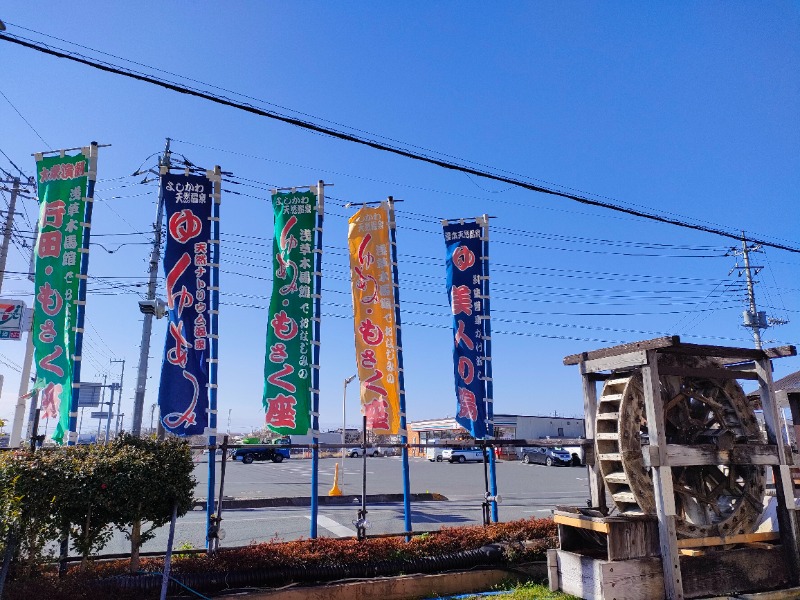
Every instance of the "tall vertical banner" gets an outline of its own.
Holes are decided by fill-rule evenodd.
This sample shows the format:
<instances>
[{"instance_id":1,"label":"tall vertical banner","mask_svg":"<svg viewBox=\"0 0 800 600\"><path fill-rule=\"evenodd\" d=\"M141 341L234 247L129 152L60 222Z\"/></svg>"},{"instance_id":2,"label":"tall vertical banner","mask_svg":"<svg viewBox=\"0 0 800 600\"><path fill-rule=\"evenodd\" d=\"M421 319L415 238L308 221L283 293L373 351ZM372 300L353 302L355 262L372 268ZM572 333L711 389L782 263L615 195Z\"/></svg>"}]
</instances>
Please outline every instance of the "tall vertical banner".
<instances>
[{"instance_id":1,"label":"tall vertical banner","mask_svg":"<svg viewBox=\"0 0 800 600\"><path fill-rule=\"evenodd\" d=\"M158 399L162 425L167 431L180 436L202 435L208 425L209 340L210 280L210 241L213 183L205 176L167 173L161 176L160 182L168 231L164 254L165 289L169 320L163 359Z\"/></svg>"},{"instance_id":2,"label":"tall vertical banner","mask_svg":"<svg viewBox=\"0 0 800 600\"><path fill-rule=\"evenodd\" d=\"M355 341L357 368L360 384L362 410L367 418L367 426L375 432L383 434L395 434L399 433L400 415L398 364L392 265L390 247L388 205L384 203L375 208L363 207L349 219L348 240L354 313Z\"/></svg>"},{"instance_id":3,"label":"tall vertical banner","mask_svg":"<svg viewBox=\"0 0 800 600\"><path fill-rule=\"evenodd\" d=\"M57 420L53 438L60 445L69 429L69 416L72 397L73 370L75 350L75 330L77 322L79 281L89 165L87 156L81 153L74 156L49 156L37 161L37 170L39 205L38 235L35 248L34 303L33 341L36 370L35 389L40 390L42 415Z\"/></svg>"},{"instance_id":4,"label":"tall vertical banner","mask_svg":"<svg viewBox=\"0 0 800 600\"><path fill-rule=\"evenodd\" d=\"M486 393L484 347L484 306L482 300L482 291L484 270L483 244L481 238L481 225L474 223L445 223L444 234L446 248L447 288L448 299L453 319L453 351L455 386L457 402L456 421L476 439L484 438L486 434Z\"/></svg>"},{"instance_id":5,"label":"tall vertical banner","mask_svg":"<svg viewBox=\"0 0 800 600\"><path fill-rule=\"evenodd\" d=\"M313 323L314 265L316 210L316 195L311 191L273 194L272 199L274 218L273 262L273 284L268 317L265 364L264 371L265 380L263 398L266 425L271 431L286 435L305 435L310 429Z\"/></svg>"}]
</instances>

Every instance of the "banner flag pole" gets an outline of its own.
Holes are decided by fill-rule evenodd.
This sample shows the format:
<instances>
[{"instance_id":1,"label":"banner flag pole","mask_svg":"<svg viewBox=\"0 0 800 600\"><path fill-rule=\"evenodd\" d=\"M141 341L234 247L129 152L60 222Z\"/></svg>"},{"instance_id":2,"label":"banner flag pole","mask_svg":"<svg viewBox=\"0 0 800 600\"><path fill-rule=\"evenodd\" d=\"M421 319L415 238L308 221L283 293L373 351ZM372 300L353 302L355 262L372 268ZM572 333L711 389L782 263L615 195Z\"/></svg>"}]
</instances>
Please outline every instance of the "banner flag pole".
<instances>
[{"instance_id":1,"label":"banner flag pole","mask_svg":"<svg viewBox=\"0 0 800 600\"><path fill-rule=\"evenodd\" d=\"M317 538L318 504L319 434L319 386L321 323L322 261L322 239L324 215L324 181L319 180L317 184L316 193L317 198L314 255L314 287L312 295L314 302L314 310L312 334L311 394L312 398L311 416L312 456L310 538Z\"/></svg>"},{"instance_id":2,"label":"banner flag pole","mask_svg":"<svg viewBox=\"0 0 800 600\"><path fill-rule=\"evenodd\" d=\"M482 217L483 234L482 239L482 254L481 258L483 275L482 284L482 295L484 310L484 373L486 384L486 439L494 439L493 403L492 352L490 297L489 272L489 216L485 213ZM498 522L497 485L495 461L495 454L493 450L489 455L489 489L491 497L491 522Z\"/></svg>"},{"instance_id":3,"label":"banner flag pole","mask_svg":"<svg viewBox=\"0 0 800 600\"><path fill-rule=\"evenodd\" d=\"M67 445L75 445L77 441L77 421L80 390L81 363L85 314L89 259L89 251L95 184L97 176L98 142L92 141L88 150L87 194L83 228L83 237L80 252L81 257L76 315L75 336L75 354L73 358L72 389L69 412L69 423L67 435Z\"/></svg>"},{"instance_id":4,"label":"banner flag pole","mask_svg":"<svg viewBox=\"0 0 800 600\"><path fill-rule=\"evenodd\" d=\"M408 445L408 439L404 382L402 328L401 324L398 262L395 213L393 196L388 196L390 246L393 281L396 340L398 375L401 445L403 488L404 522L406 541L410 541L412 529L410 499L410 483Z\"/></svg>"},{"instance_id":5,"label":"banner flag pole","mask_svg":"<svg viewBox=\"0 0 800 600\"><path fill-rule=\"evenodd\" d=\"M207 532L216 531L215 514L215 481L216 477L217 413L219 340L218 327L220 283L219 279L220 271L220 218L221 192L221 169L219 165L215 165L214 169L206 172L206 176L213 184L210 224L210 282L209 289L210 301L208 342L209 346L208 393L209 406L208 411L208 427L206 431L208 440L208 478L206 547L210 552L215 545Z\"/></svg>"}]
</instances>

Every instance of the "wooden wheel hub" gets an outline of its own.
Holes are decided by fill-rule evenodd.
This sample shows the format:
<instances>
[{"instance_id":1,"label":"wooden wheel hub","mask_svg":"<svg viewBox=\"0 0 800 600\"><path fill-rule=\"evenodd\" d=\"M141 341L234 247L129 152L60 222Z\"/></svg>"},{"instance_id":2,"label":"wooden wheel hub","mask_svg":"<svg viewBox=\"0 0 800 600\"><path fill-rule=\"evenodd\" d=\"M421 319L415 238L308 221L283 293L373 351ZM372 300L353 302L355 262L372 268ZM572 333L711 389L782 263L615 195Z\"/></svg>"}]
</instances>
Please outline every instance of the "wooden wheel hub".
<instances>
[{"instance_id":1,"label":"wooden wheel hub","mask_svg":"<svg viewBox=\"0 0 800 600\"><path fill-rule=\"evenodd\" d=\"M604 481L619 512L623 514L656 514L652 477L643 462L643 446L649 443L641 372L628 372L607 380L597 406L596 432L596 451ZM660 389L664 412L664 427L667 444L694 446L713 444L718 450L728 450L738 443L765 443L751 407L736 380L664 375L660 377ZM725 536L751 532L761 511L764 492L764 468L751 465L705 465L672 468L678 537ZM659 358L659 365L696 368L720 368L716 362L708 358L663 354Z\"/></svg>"}]
</instances>

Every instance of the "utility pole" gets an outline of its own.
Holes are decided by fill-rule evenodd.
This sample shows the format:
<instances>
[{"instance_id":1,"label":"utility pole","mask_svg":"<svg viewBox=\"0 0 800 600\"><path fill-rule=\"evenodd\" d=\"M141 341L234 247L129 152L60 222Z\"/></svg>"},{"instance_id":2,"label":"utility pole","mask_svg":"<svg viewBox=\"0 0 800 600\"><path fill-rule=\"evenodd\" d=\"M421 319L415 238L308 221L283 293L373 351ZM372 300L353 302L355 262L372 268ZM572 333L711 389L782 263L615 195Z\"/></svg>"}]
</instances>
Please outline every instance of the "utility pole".
<instances>
[{"instance_id":1,"label":"utility pole","mask_svg":"<svg viewBox=\"0 0 800 600\"><path fill-rule=\"evenodd\" d=\"M750 253L760 251L762 245L756 244L749 247L743 231L741 250L732 249L732 253L738 257L740 254L743 258L744 267L739 270L739 275L745 274L748 302L748 310L743 312L743 326L751 329L755 348L761 351L762 347L761 331L773 325L787 324L788 320L773 318L767 318L766 311L757 311L754 288L755 281L754 276L758 274L763 267L750 265ZM790 441L788 424L784 408L779 406L780 416L783 423L787 442Z\"/></svg>"},{"instance_id":2,"label":"utility pole","mask_svg":"<svg viewBox=\"0 0 800 600\"><path fill-rule=\"evenodd\" d=\"M121 412L122 406L122 393L124 377L125 363L125 359L109 359L110 364L117 363L121 363L121 371L120 378L118 386L119 394L117 413L116 430L118 432L121 426L119 416Z\"/></svg>"},{"instance_id":3,"label":"utility pole","mask_svg":"<svg viewBox=\"0 0 800 600\"><path fill-rule=\"evenodd\" d=\"M105 373L103 376L103 382L101 399L100 406L100 413L104 412L105 402L105 393L107 386L107 376ZM102 425L102 418L98 418L98 427L96 439L96 443L99 444L100 437ZM110 419L110 413L108 417Z\"/></svg>"},{"instance_id":4,"label":"utility pole","mask_svg":"<svg viewBox=\"0 0 800 600\"><path fill-rule=\"evenodd\" d=\"M110 397L108 414L107 419L104 444L108 444L110 437L110 424L114 411L114 393L117 388L117 384L113 382L110 386Z\"/></svg>"},{"instance_id":5,"label":"utility pole","mask_svg":"<svg viewBox=\"0 0 800 600\"><path fill-rule=\"evenodd\" d=\"M9 246L13 229L13 222L15 211L16 200L20 190L20 178L15 176L12 180L12 188L10 197L8 213L6 217L5 226L3 233L2 243L0 246L0 289L1 291L5 272Z\"/></svg>"},{"instance_id":6,"label":"utility pole","mask_svg":"<svg viewBox=\"0 0 800 600\"><path fill-rule=\"evenodd\" d=\"M141 426L146 386L153 314L144 313L137 381L134 400L131 433L137 437L141 435ZM149 279L147 295L147 301L156 302L156 290L161 241L161 232L163 216L163 200L160 185L159 187L157 213L154 229L154 239L149 264ZM170 152L170 139L167 138L163 157L159 161L159 175L168 173L171 165Z\"/></svg>"},{"instance_id":7,"label":"utility pole","mask_svg":"<svg viewBox=\"0 0 800 600\"><path fill-rule=\"evenodd\" d=\"M760 272L763 267L750 265L750 253L760 251L761 245L757 244L748 246L744 232L742 232L742 239L741 250L732 247L731 252L734 256L743 256L744 267L739 267L738 263L731 272L738 270L739 277L744 273L746 284L748 304L748 310L743 311L743 326L752 330L754 344L756 349L762 349L761 331L773 325L785 325L788 321L782 319L768 318L766 312L757 310L754 287L757 282L754 278Z\"/></svg>"}]
</instances>

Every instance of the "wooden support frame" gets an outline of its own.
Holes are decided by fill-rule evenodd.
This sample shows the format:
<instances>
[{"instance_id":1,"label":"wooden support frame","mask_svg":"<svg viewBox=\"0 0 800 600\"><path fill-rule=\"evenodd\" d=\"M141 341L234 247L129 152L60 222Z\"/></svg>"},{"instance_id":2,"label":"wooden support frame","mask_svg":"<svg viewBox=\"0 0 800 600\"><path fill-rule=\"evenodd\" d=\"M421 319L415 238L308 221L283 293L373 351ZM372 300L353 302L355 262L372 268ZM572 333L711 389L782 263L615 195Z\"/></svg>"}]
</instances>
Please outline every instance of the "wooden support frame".
<instances>
[{"instance_id":1,"label":"wooden support frame","mask_svg":"<svg viewBox=\"0 0 800 600\"><path fill-rule=\"evenodd\" d=\"M647 363L642 369L643 389L651 450L658 458L659 466L652 467L652 477L654 485L656 509L658 517L662 567L664 578L664 587L667 600L683 600L684 594L677 540L675 520L676 511L671 467L666 464L666 440L664 431L664 410L661 398L657 354L655 350L647 350Z\"/></svg>"},{"instance_id":2,"label":"wooden support frame","mask_svg":"<svg viewBox=\"0 0 800 600\"><path fill-rule=\"evenodd\" d=\"M634 596L658 580L652 589L652 597L661 597L661 589L668 600L691 598L722 592L729 584L753 591L800 584L800 520L795 504L790 468L793 461L783 440L773 382L771 359L797 355L794 345L763 349L737 348L681 343L679 336L668 336L566 356L563 364L579 366L583 386L586 439L597 438L596 422L598 398L597 383L634 371L641 372L650 443L643 455L644 466L652 471L660 557L620 553L611 558L610 539L615 528L614 519L591 517L572 512L555 516L561 534L572 548L552 551L548 557L551 587L589 598L627 598L619 583L626 581L625 588L642 586ZM672 467L727 464L771 465L776 485L779 531L737 535L717 538L676 539L676 512L672 476ZM767 434L767 445L739 444L730 447L721 437L719 443L688 446L666 444L659 375L759 381ZM722 365L718 368L696 368L659 364L659 357L666 354L716 358ZM605 486L598 464L589 466L589 481L593 506L605 508ZM578 528L595 538L584 555L580 549ZM789 399L795 423L800 423L800 393ZM606 560L597 557L597 551L605 551ZM719 548L738 544L735 550ZM642 526L634 517L631 523Z\"/></svg>"},{"instance_id":3,"label":"wooden support frame","mask_svg":"<svg viewBox=\"0 0 800 600\"><path fill-rule=\"evenodd\" d=\"M594 440L596 433L595 417L597 410L597 381L586 371L584 363L580 362L580 367L582 379L584 402L584 434L586 438ZM591 504L603 513L607 513L605 486L600 469L600 464L592 452L591 461L586 460L590 492L590 498Z\"/></svg>"},{"instance_id":4,"label":"wooden support frame","mask_svg":"<svg viewBox=\"0 0 800 600\"><path fill-rule=\"evenodd\" d=\"M773 477L775 482L778 526L782 534L784 553L792 583L796 585L800 583L800 529L794 496L794 488L785 450L785 446L780 426L780 422L772 375L772 365L769 358L760 358L756 363L763 412L768 443L776 445L780 462L773 466Z\"/></svg>"}]
</instances>

